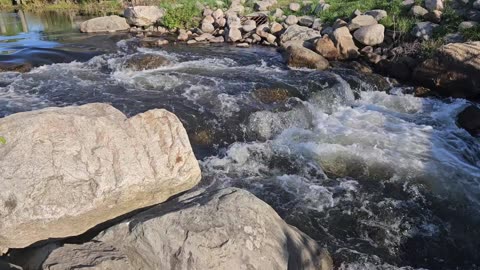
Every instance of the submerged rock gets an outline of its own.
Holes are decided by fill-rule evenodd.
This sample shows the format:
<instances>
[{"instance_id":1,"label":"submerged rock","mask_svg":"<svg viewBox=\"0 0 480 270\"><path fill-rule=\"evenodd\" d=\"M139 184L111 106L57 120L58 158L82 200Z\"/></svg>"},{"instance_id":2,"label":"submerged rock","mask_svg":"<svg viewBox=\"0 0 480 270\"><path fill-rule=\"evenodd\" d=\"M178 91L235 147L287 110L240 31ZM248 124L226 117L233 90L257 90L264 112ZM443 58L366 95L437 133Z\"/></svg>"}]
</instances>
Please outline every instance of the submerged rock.
<instances>
[{"instance_id":1,"label":"submerged rock","mask_svg":"<svg viewBox=\"0 0 480 270\"><path fill-rule=\"evenodd\" d=\"M287 48L287 64L291 67L316 69L319 70L326 70L329 66L329 62L322 56L309 49L306 48L300 45L292 45Z\"/></svg>"},{"instance_id":2,"label":"submerged rock","mask_svg":"<svg viewBox=\"0 0 480 270\"><path fill-rule=\"evenodd\" d=\"M18 64L14 63L10 64L4 63L0 63L0 72L18 72L23 73L28 72L34 67L29 63L24 63Z\"/></svg>"},{"instance_id":3,"label":"submerged rock","mask_svg":"<svg viewBox=\"0 0 480 270\"><path fill-rule=\"evenodd\" d=\"M127 23L126 19L116 15L111 15L113 16L108 16L95 18L82 22L80 26L80 31L85 33L108 32L123 31L128 30L131 26Z\"/></svg>"},{"instance_id":4,"label":"submerged rock","mask_svg":"<svg viewBox=\"0 0 480 270\"><path fill-rule=\"evenodd\" d=\"M473 136L480 136L480 110L477 106L471 105L470 105L461 112L457 117L457 122L458 126L466 130Z\"/></svg>"},{"instance_id":5,"label":"submerged rock","mask_svg":"<svg viewBox=\"0 0 480 270\"><path fill-rule=\"evenodd\" d=\"M125 115L110 105L95 103L76 107L52 108L15 114L0 119L0 133L8 142L0 147L0 231L0 248L22 248L41 240L78 235L99 224L137 209L162 202L171 196L189 189L200 181L200 168L191 148L186 132L181 123L175 115L163 109L151 110L127 119Z\"/></svg>"},{"instance_id":6,"label":"submerged rock","mask_svg":"<svg viewBox=\"0 0 480 270\"><path fill-rule=\"evenodd\" d=\"M129 69L137 71L144 70L153 69L168 65L170 64L170 61L164 57L160 55L152 54L138 54L132 56L125 61L124 66Z\"/></svg>"},{"instance_id":7,"label":"submerged rock","mask_svg":"<svg viewBox=\"0 0 480 270\"><path fill-rule=\"evenodd\" d=\"M418 82L438 92L443 95L466 98L475 98L480 96L480 41L475 42L457 43L452 43L442 46L438 51L434 57L425 61L416 68L414 74L414 79Z\"/></svg>"},{"instance_id":8,"label":"submerged rock","mask_svg":"<svg viewBox=\"0 0 480 270\"><path fill-rule=\"evenodd\" d=\"M257 99L263 103L268 104L276 103L285 101L289 98L291 97L291 93L288 90L280 88L274 88L270 89L266 88L258 88L260 89L255 89L252 94Z\"/></svg>"},{"instance_id":9,"label":"submerged rock","mask_svg":"<svg viewBox=\"0 0 480 270\"><path fill-rule=\"evenodd\" d=\"M133 6L135 7L130 7L124 10L124 15L126 19L129 24L141 27L149 26L154 24L162 18L165 14L165 10L156 6Z\"/></svg>"},{"instance_id":10,"label":"submerged rock","mask_svg":"<svg viewBox=\"0 0 480 270\"><path fill-rule=\"evenodd\" d=\"M244 266L253 270L284 269L329 270L333 269L332 261L327 251L321 248L318 243L295 228L285 223L271 207L246 191L234 188L206 192L187 194L175 200L154 207L102 232L90 242L78 245L66 245L55 250L45 259L42 269L55 269L48 266L64 265L75 269L108 265L114 265L116 269L240 269ZM96 262L90 258L99 258Z\"/></svg>"}]
</instances>

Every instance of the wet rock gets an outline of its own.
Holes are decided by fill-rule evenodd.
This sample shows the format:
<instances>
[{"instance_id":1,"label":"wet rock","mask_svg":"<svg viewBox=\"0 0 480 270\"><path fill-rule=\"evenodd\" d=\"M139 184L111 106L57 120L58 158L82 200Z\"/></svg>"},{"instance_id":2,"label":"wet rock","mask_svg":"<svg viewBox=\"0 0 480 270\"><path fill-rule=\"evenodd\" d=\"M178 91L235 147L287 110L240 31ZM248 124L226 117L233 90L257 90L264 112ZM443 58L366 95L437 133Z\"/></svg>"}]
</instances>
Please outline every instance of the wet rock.
<instances>
[{"instance_id":1,"label":"wet rock","mask_svg":"<svg viewBox=\"0 0 480 270\"><path fill-rule=\"evenodd\" d=\"M298 18L294 15L290 15L286 18L285 23L288 25L294 25L298 23Z\"/></svg>"},{"instance_id":2,"label":"wet rock","mask_svg":"<svg viewBox=\"0 0 480 270\"><path fill-rule=\"evenodd\" d=\"M25 73L31 71L31 69L34 67L29 63L0 63L0 72L16 72Z\"/></svg>"},{"instance_id":3,"label":"wet rock","mask_svg":"<svg viewBox=\"0 0 480 270\"><path fill-rule=\"evenodd\" d=\"M255 89L252 94L255 98L263 103L268 104L278 103L286 101L287 99L291 97L291 93L288 90L280 88L258 88L260 89Z\"/></svg>"},{"instance_id":4,"label":"wet rock","mask_svg":"<svg viewBox=\"0 0 480 270\"><path fill-rule=\"evenodd\" d=\"M425 0L425 5L426 9L430 11L439 10L443 10L444 8L443 0Z\"/></svg>"},{"instance_id":5,"label":"wet rock","mask_svg":"<svg viewBox=\"0 0 480 270\"><path fill-rule=\"evenodd\" d=\"M473 2L472 7L475 9L480 10L480 0L477 0Z\"/></svg>"},{"instance_id":6,"label":"wet rock","mask_svg":"<svg viewBox=\"0 0 480 270\"><path fill-rule=\"evenodd\" d=\"M240 189L228 188L200 193L198 192L184 195L177 199L154 207L104 231L91 241L80 245L69 245L65 248L60 248L55 252L64 253L63 257L73 257L80 252L87 251L87 245L106 245L114 248L120 252L113 255L126 257L129 262L119 266L123 270L129 265L134 269L239 269L241 265L248 265L248 269L257 270L286 269L293 265L299 269L312 270L333 270L333 263L328 252L320 247L318 243L297 229L286 224L271 207L248 192ZM49 257L45 260L53 265L55 261ZM86 254L78 257L92 258L92 255ZM107 248L106 253L112 253L111 248ZM100 258L106 257L98 254ZM115 262L113 258L109 260Z\"/></svg>"},{"instance_id":7,"label":"wet rock","mask_svg":"<svg viewBox=\"0 0 480 270\"><path fill-rule=\"evenodd\" d=\"M410 14L415 17L422 17L428 13L428 10L418 5L414 5L410 10Z\"/></svg>"},{"instance_id":8,"label":"wet rock","mask_svg":"<svg viewBox=\"0 0 480 270\"><path fill-rule=\"evenodd\" d=\"M376 24L378 23L376 19L375 21L375 18L369 15L361 15L352 19L350 23L348 25L348 29L351 31L353 31L362 27Z\"/></svg>"},{"instance_id":9,"label":"wet rock","mask_svg":"<svg viewBox=\"0 0 480 270\"><path fill-rule=\"evenodd\" d=\"M373 46L376 45L383 43L384 39L385 26L384 28L384 26L380 24L376 24L376 25L365 26L360 28L354 32L353 36L354 36L356 40L365 45Z\"/></svg>"},{"instance_id":10,"label":"wet rock","mask_svg":"<svg viewBox=\"0 0 480 270\"><path fill-rule=\"evenodd\" d=\"M324 57L329 60L335 60L339 57L339 53L337 48L335 46L334 42L330 39L328 35L325 35L321 38L317 39L316 43L315 44L315 51L317 52Z\"/></svg>"},{"instance_id":11,"label":"wet rock","mask_svg":"<svg viewBox=\"0 0 480 270\"><path fill-rule=\"evenodd\" d=\"M156 6L133 6L135 7L130 7L124 10L124 16L129 24L141 27L153 25L163 17L165 13L165 10Z\"/></svg>"},{"instance_id":12,"label":"wet rock","mask_svg":"<svg viewBox=\"0 0 480 270\"><path fill-rule=\"evenodd\" d=\"M479 137L480 135L480 110L477 106L473 105L470 105L457 115L457 125L462 128L468 131L472 136Z\"/></svg>"},{"instance_id":13,"label":"wet rock","mask_svg":"<svg viewBox=\"0 0 480 270\"><path fill-rule=\"evenodd\" d=\"M197 41L195 40L188 40L187 43L189 45L193 45L197 43Z\"/></svg>"},{"instance_id":14,"label":"wet rock","mask_svg":"<svg viewBox=\"0 0 480 270\"><path fill-rule=\"evenodd\" d=\"M287 48L290 44L300 44L306 47L310 48L314 48L314 41L320 37L320 33L310 28L297 25L293 25L288 27L285 31L280 37L280 43L283 48Z\"/></svg>"},{"instance_id":15,"label":"wet rock","mask_svg":"<svg viewBox=\"0 0 480 270\"><path fill-rule=\"evenodd\" d=\"M290 3L289 5L289 9L294 12L296 12L300 10L301 6L299 3Z\"/></svg>"},{"instance_id":16,"label":"wet rock","mask_svg":"<svg viewBox=\"0 0 480 270\"><path fill-rule=\"evenodd\" d=\"M477 42L453 43L442 46L438 51L434 57L425 61L415 69L414 78L418 83L422 84L443 95L462 98L475 98L480 96L480 41Z\"/></svg>"},{"instance_id":17,"label":"wet rock","mask_svg":"<svg viewBox=\"0 0 480 270\"><path fill-rule=\"evenodd\" d=\"M3 270L22 270L22 267L21 267L17 265L12 264L8 262L4 261L0 259L0 269Z\"/></svg>"},{"instance_id":18,"label":"wet rock","mask_svg":"<svg viewBox=\"0 0 480 270\"><path fill-rule=\"evenodd\" d=\"M480 22L480 10L468 10L466 14L466 18L471 21Z\"/></svg>"},{"instance_id":19,"label":"wet rock","mask_svg":"<svg viewBox=\"0 0 480 270\"><path fill-rule=\"evenodd\" d=\"M129 29L130 27L125 18L120 17L116 15L111 15L113 16L108 16L95 18L82 22L80 26L80 31L86 33L106 32L125 31Z\"/></svg>"},{"instance_id":20,"label":"wet rock","mask_svg":"<svg viewBox=\"0 0 480 270\"><path fill-rule=\"evenodd\" d=\"M164 57L160 55L152 54L138 54L132 56L126 60L124 64L125 68L132 70L138 71L142 70L155 69L160 67L165 66L170 64L170 61Z\"/></svg>"},{"instance_id":21,"label":"wet rock","mask_svg":"<svg viewBox=\"0 0 480 270\"><path fill-rule=\"evenodd\" d=\"M239 43L235 45L237 46L235 47L245 48L249 48L250 46L250 44L246 43Z\"/></svg>"},{"instance_id":22,"label":"wet rock","mask_svg":"<svg viewBox=\"0 0 480 270\"><path fill-rule=\"evenodd\" d=\"M339 59L345 60L346 59L351 59L355 58L359 56L358 48L355 44L348 28L346 27L341 27L336 29L335 29L333 33L333 39L339 52Z\"/></svg>"},{"instance_id":23,"label":"wet rock","mask_svg":"<svg viewBox=\"0 0 480 270\"><path fill-rule=\"evenodd\" d=\"M161 38L149 37L145 37L140 40L140 45L143 47L152 48L165 45L169 43L168 40Z\"/></svg>"},{"instance_id":24,"label":"wet rock","mask_svg":"<svg viewBox=\"0 0 480 270\"><path fill-rule=\"evenodd\" d=\"M433 95L432 91L428 88L419 86L414 88L414 96L417 97L428 97Z\"/></svg>"},{"instance_id":25,"label":"wet rock","mask_svg":"<svg viewBox=\"0 0 480 270\"><path fill-rule=\"evenodd\" d=\"M329 62L322 56L309 49L306 48L300 45L292 45L287 48L287 63L290 67L305 68L315 69L320 70L326 70L329 66Z\"/></svg>"},{"instance_id":26,"label":"wet rock","mask_svg":"<svg viewBox=\"0 0 480 270\"><path fill-rule=\"evenodd\" d=\"M387 12L384 10L378 9L374 9L376 10L371 10L366 12L365 15L369 15L373 17L375 20L379 21L386 17L387 17Z\"/></svg>"},{"instance_id":27,"label":"wet rock","mask_svg":"<svg viewBox=\"0 0 480 270\"><path fill-rule=\"evenodd\" d=\"M415 37L419 38L423 40L429 40L432 36L435 28L436 28L440 25L430 22L418 22L412 30L411 34Z\"/></svg>"},{"instance_id":28,"label":"wet rock","mask_svg":"<svg viewBox=\"0 0 480 270\"><path fill-rule=\"evenodd\" d=\"M313 24L315 18L311 16L300 16L302 17L298 17L298 24L302 26L311 27Z\"/></svg>"},{"instance_id":29,"label":"wet rock","mask_svg":"<svg viewBox=\"0 0 480 270\"><path fill-rule=\"evenodd\" d=\"M148 111L127 119L125 115L110 105L94 103L88 105L59 108L49 108L36 111L14 114L0 119L0 134L7 139L7 143L0 147L0 203L0 249L9 248L21 248L41 240L78 235L99 224L140 208L163 202L173 195L189 189L200 181L200 168L191 148L186 132L178 118L171 113L161 109Z\"/></svg>"},{"instance_id":30,"label":"wet rock","mask_svg":"<svg viewBox=\"0 0 480 270\"><path fill-rule=\"evenodd\" d=\"M209 42L214 43L221 43L225 42L225 40L223 36L215 36L217 37L212 37L208 39Z\"/></svg>"},{"instance_id":31,"label":"wet rock","mask_svg":"<svg viewBox=\"0 0 480 270\"><path fill-rule=\"evenodd\" d=\"M396 57L390 60L384 59L378 62L376 67L377 71L386 75L400 80L407 81L411 80L413 72L418 63L414 58L407 56L399 56L401 57Z\"/></svg>"}]
</instances>

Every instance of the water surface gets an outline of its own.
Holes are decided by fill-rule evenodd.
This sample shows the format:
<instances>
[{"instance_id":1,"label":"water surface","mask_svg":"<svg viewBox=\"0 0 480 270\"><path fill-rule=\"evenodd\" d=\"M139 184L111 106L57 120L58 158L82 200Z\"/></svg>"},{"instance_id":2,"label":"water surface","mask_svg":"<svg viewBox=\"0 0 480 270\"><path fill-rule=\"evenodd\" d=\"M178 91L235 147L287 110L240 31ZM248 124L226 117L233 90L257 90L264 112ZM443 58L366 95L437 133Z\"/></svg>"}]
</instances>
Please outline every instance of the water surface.
<instances>
[{"instance_id":1,"label":"water surface","mask_svg":"<svg viewBox=\"0 0 480 270\"><path fill-rule=\"evenodd\" d=\"M333 69L325 72L287 69L276 49L261 47L242 49L226 45L194 46L172 45L157 49L138 48L134 40L119 41L107 51L83 60L41 66L26 74L0 73L0 116L52 106L76 105L94 102L108 102L129 116L155 108L165 108L175 113L185 125L203 172L202 186L211 188L237 186L251 191L274 207L287 222L298 227L329 249L339 269L478 269L480 262L480 223L479 218L480 194L480 142L456 126L454 116L469 104L466 100L417 98L409 94L413 88L390 85L388 80L378 76L358 73L347 69ZM172 64L154 70L136 71L126 67L125 63L132 55L159 54L169 59ZM72 46L85 46L80 36L78 44L45 38L45 42L56 42L55 49ZM283 98L264 99L260 93L280 92ZM96 35L97 40L113 41L112 36Z\"/></svg>"}]
</instances>

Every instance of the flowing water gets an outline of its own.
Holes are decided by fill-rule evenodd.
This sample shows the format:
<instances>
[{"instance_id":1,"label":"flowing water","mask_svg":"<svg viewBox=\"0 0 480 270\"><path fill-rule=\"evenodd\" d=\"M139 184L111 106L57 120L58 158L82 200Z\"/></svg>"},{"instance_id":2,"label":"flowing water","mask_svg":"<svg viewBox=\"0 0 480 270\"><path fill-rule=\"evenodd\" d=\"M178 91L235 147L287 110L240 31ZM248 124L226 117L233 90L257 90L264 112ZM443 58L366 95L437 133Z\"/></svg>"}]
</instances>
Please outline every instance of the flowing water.
<instances>
[{"instance_id":1,"label":"flowing water","mask_svg":"<svg viewBox=\"0 0 480 270\"><path fill-rule=\"evenodd\" d=\"M330 250L338 269L480 269L480 142L455 125L455 115L468 105L466 100L420 98L412 97L410 87L392 86L384 77L367 75L346 69L334 69L322 72L309 70L289 70L276 49L261 47L241 49L226 45L196 46L171 45L160 49L138 48L133 40L116 41L110 36L80 36L69 31L69 41L50 40L52 36L39 31L39 40L55 44L50 48L74 58L73 62L41 57L51 62L68 62L40 66L28 73L0 73L0 117L13 113L47 107L98 102L108 102L130 116L154 108L165 108L175 113L185 125L203 172L202 186L211 187L236 186L249 190L274 207L286 221L308 234ZM159 54L169 59L171 64L154 70L136 71L126 68L125 61L137 54ZM105 43L103 51L86 41L91 38ZM72 47L81 48L84 54L70 53ZM25 46L25 50L35 51L35 46Z\"/></svg>"}]
</instances>

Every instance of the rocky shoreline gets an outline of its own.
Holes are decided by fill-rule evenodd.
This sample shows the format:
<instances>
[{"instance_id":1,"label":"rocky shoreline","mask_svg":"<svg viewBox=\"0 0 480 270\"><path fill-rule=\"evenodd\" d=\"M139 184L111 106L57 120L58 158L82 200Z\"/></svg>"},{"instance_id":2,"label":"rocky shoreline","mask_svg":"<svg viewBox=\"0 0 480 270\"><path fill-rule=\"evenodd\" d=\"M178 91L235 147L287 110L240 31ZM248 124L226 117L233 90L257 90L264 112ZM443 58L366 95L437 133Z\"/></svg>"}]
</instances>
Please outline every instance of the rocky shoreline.
<instances>
[{"instance_id":1,"label":"rocky shoreline","mask_svg":"<svg viewBox=\"0 0 480 270\"><path fill-rule=\"evenodd\" d=\"M244 4L241 0L234 0L228 9L204 7L198 27L168 29L161 24L167 10L154 6L136 6L125 9L124 17L112 16L97 18L84 22L81 26L81 32L101 32L130 31L143 47L158 47L173 43L182 42L189 45L215 43L231 43L238 47L247 48L253 45L278 47L289 67L296 68L304 68L325 70L333 66L352 69L366 73L376 73L393 78L392 83L401 83L415 86L414 95L420 97L428 96L464 98L477 102L480 97L480 41L465 41L460 31L477 27L480 22L480 4L478 0L472 3L459 1L446 3L442 0L427 0L421 6L412 1L406 0L401 3L403 8L409 10L409 15L418 20L410 33L403 33L386 28L381 22L390 15L384 10L378 9L363 11L357 10L348 18L338 18L331 24L313 16L304 16L286 15L285 11L277 7L277 0L263 0L255 2L254 8L256 12L246 15ZM462 14L468 21L461 22L458 26L458 33L443 36L444 44L427 57L421 51L423 42L428 42L440 27L443 11L447 10L447 3L450 9ZM315 7L314 13L318 14L329 9L329 4L321 0L317 4L307 1L288 4L288 13L311 10ZM474 134L478 127L465 129ZM408 36L408 38L396 39L398 35ZM462 122L458 122L462 127L466 127Z\"/></svg>"}]
</instances>

